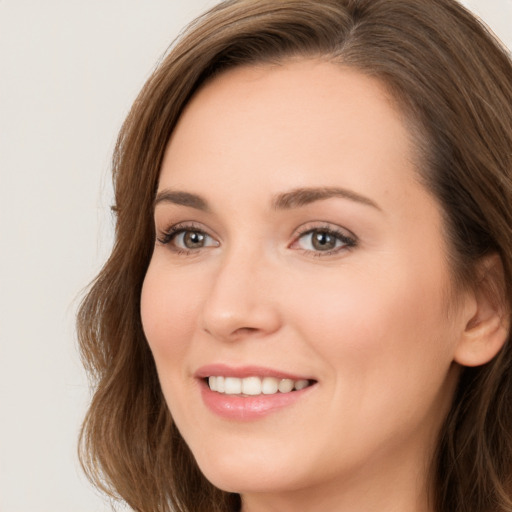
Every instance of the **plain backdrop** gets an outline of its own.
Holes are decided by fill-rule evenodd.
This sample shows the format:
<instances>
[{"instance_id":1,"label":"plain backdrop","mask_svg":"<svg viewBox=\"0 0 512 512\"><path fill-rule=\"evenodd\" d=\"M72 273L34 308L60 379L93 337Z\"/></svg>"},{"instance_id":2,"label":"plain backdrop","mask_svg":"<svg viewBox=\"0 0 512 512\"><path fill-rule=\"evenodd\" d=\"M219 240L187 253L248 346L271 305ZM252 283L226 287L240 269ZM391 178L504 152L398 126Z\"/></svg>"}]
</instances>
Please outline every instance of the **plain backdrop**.
<instances>
[{"instance_id":1,"label":"plain backdrop","mask_svg":"<svg viewBox=\"0 0 512 512\"><path fill-rule=\"evenodd\" d=\"M76 439L89 397L88 385L78 357L74 327L74 317L81 291L99 270L110 249L112 237L110 157L119 128L136 95L156 63L181 29L216 0L0 0L0 393L0 512L104 512L111 510L108 502L94 491L82 475L76 456ZM512 49L512 0L469 0L464 3L474 9Z\"/></svg>"}]
</instances>

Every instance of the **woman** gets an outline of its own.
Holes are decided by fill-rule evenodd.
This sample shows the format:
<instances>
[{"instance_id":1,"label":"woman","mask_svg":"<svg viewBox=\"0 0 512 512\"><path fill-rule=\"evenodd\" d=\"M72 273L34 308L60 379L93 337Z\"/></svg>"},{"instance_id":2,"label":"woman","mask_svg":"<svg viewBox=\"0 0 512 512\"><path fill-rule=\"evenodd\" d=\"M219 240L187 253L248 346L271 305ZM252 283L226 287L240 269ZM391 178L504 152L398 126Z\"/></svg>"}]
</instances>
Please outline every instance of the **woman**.
<instances>
[{"instance_id":1,"label":"woman","mask_svg":"<svg viewBox=\"0 0 512 512\"><path fill-rule=\"evenodd\" d=\"M471 15L453 0L286 0L281 2L237 0L221 3L190 27L145 85L123 127L114 156L116 238L113 253L81 306L78 323L84 360L96 381L96 391L82 431L82 457L90 477L103 489L140 511L362 511L375 510L448 512L512 510L511 348L508 344L512 277L512 65L505 51Z\"/></svg>"}]
</instances>

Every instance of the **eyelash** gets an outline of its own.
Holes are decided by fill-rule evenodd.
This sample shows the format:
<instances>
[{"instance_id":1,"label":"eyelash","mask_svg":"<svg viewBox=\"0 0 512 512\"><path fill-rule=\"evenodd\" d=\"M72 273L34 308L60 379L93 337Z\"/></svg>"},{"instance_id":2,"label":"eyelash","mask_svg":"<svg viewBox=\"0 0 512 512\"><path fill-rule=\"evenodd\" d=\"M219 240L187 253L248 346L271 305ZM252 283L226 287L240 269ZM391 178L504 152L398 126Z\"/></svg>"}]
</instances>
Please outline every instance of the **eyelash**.
<instances>
[{"instance_id":1,"label":"eyelash","mask_svg":"<svg viewBox=\"0 0 512 512\"><path fill-rule=\"evenodd\" d=\"M356 236L348 236L341 231L330 226L322 225L323 226L306 227L299 231L292 242L291 246L297 244L300 239L306 235L317 233L324 233L335 238L338 241L342 242L343 245L328 251L316 251L308 249L298 249L304 254L311 257L323 257L333 255L356 247L358 242ZM170 243L179 235L188 232L198 233L210 238L212 238L208 233L199 227L193 224L176 224L165 230L157 239L160 244L169 246L170 250L176 254L185 256L195 254L201 249L185 249Z\"/></svg>"},{"instance_id":2,"label":"eyelash","mask_svg":"<svg viewBox=\"0 0 512 512\"><path fill-rule=\"evenodd\" d=\"M300 239L306 235L317 233L324 233L335 238L338 241L342 242L343 245L328 251L316 251L305 249L300 249L305 255L315 257L324 257L333 255L343 251L349 250L357 246L357 238L354 236L349 236L340 230L328 225L324 225L320 226L309 226L304 228L298 232L292 245L296 244Z\"/></svg>"},{"instance_id":3,"label":"eyelash","mask_svg":"<svg viewBox=\"0 0 512 512\"><path fill-rule=\"evenodd\" d=\"M170 250L179 255L183 255L187 256L197 252L197 250L191 249L185 249L172 244L171 243L177 236L183 233L190 232L199 233L205 236L211 237L204 230L197 226L193 224L178 224L170 227L164 231L163 231L161 235L156 238L158 242L163 245L169 246Z\"/></svg>"}]
</instances>

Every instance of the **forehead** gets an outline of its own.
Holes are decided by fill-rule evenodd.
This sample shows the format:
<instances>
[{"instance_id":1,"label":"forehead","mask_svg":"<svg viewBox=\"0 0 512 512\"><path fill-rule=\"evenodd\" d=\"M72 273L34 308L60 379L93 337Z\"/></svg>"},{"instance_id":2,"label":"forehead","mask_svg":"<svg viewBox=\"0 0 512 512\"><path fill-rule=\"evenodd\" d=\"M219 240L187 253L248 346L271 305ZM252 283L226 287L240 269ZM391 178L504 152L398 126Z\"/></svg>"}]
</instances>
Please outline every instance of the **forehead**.
<instances>
[{"instance_id":1,"label":"forehead","mask_svg":"<svg viewBox=\"0 0 512 512\"><path fill-rule=\"evenodd\" d=\"M393 181L399 180L403 183L416 182L412 137L387 90L379 81L350 68L320 60L296 60L277 64L235 68L220 75L201 88L186 107L169 141L162 166L159 188L174 187L205 191L214 194L221 182L223 190L238 189L254 197L259 189L274 193L291 187L340 186L370 193L375 186L393 187Z\"/></svg>"}]
</instances>

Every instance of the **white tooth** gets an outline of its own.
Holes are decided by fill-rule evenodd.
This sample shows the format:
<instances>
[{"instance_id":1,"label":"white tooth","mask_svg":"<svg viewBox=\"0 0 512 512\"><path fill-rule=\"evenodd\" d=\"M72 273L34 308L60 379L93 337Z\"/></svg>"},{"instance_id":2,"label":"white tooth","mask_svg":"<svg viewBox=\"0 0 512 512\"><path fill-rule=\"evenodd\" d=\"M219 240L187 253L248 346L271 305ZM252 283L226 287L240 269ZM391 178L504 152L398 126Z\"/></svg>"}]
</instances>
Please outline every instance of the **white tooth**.
<instances>
[{"instance_id":1,"label":"white tooth","mask_svg":"<svg viewBox=\"0 0 512 512\"><path fill-rule=\"evenodd\" d=\"M238 378L230 377L226 377L224 381L225 391L226 394L241 394L242 388L242 380Z\"/></svg>"},{"instance_id":2,"label":"white tooth","mask_svg":"<svg viewBox=\"0 0 512 512\"><path fill-rule=\"evenodd\" d=\"M212 391L217 391L217 377L213 376L210 376L208 379L209 386Z\"/></svg>"},{"instance_id":3,"label":"white tooth","mask_svg":"<svg viewBox=\"0 0 512 512\"><path fill-rule=\"evenodd\" d=\"M265 394L273 394L277 393L278 389L278 381L276 378L270 377L264 377L262 383L262 393Z\"/></svg>"},{"instance_id":4,"label":"white tooth","mask_svg":"<svg viewBox=\"0 0 512 512\"><path fill-rule=\"evenodd\" d=\"M217 376L216 379L216 387L218 392L223 393L225 392L225 378L222 376Z\"/></svg>"},{"instance_id":5,"label":"white tooth","mask_svg":"<svg viewBox=\"0 0 512 512\"><path fill-rule=\"evenodd\" d=\"M289 379L282 379L279 383L278 388L281 393L286 393L292 391L294 384L293 380Z\"/></svg>"},{"instance_id":6,"label":"white tooth","mask_svg":"<svg viewBox=\"0 0 512 512\"><path fill-rule=\"evenodd\" d=\"M295 390L300 390L306 388L309 384L308 380L299 380L295 382ZM218 387L218 383L217 381L217 385Z\"/></svg>"},{"instance_id":7,"label":"white tooth","mask_svg":"<svg viewBox=\"0 0 512 512\"><path fill-rule=\"evenodd\" d=\"M247 377L242 380L242 393L248 395L257 395L261 394L261 379L258 377Z\"/></svg>"}]
</instances>

